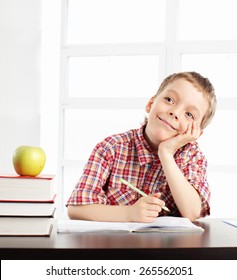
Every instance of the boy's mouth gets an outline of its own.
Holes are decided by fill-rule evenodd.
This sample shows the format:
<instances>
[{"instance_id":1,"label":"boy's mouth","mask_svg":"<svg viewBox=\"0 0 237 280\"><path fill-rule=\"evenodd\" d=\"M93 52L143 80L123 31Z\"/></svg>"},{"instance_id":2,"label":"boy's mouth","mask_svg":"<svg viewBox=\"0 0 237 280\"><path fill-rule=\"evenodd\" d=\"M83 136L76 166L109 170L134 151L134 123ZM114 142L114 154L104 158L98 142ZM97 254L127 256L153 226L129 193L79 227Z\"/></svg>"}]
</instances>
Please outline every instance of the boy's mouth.
<instances>
[{"instance_id":1,"label":"boy's mouth","mask_svg":"<svg viewBox=\"0 0 237 280\"><path fill-rule=\"evenodd\" d=\"M176 131L177 129L170 123L166 120L159 117L158 118L159 120L167 126L171 128Z\"/></svg>"}]
</instances>

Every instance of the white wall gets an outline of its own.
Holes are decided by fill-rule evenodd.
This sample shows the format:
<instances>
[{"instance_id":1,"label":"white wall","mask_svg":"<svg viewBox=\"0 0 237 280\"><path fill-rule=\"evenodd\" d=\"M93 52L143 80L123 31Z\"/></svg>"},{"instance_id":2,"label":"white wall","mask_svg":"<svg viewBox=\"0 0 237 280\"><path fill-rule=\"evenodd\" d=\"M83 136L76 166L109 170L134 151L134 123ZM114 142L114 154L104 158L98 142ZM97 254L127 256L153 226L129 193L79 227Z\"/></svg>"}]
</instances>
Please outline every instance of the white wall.
<instances>
[{"instance_id":1,"label":"white wall","mask_svg":"<svg viewBox=\"0 0 237 280\"><path fill-rule=\"evenodd\" d=\"M0 0L0 172L14 172L11 158L14 151L19 145L40 145L40 83L41 27L41 0Z\"/></svg>"},{"instance_id":2,"label":"white wall","mask_svg":"<svg viewBox=\"0 0 237 280\"><path fill-rule=\"evenodd\" d=\"M7 173L14 172L12 164L12 155L15 149L21 145L40 145L46 152L47 160L44 173L57 173L58 143L58 133L57 129L58 121L59 76L60 24L60 0L0 0L0 173ZM235 186L232 184L229 193L233 194L233 203L229 203L224 189L217 186L212 187L213 195L212 200L213 204L212 211L213 217L217 216L221 217L236 217L235 191ZM228 176L229 183L235 180L232 177ZM225 175L218 174L218 178Z\"/></svg>"},{"instance_id":3,"label":"white wall","mask_svg":"<svg viewBox=\"0 0 237 280\"><path fill-rule=\"evenodd\" d=\"M41 111L40 142L41 146L45 151L47 159L45 167L43 171L45 173L49 173L56 174L58 167L58 153L59 149L58 144L59 143L58 136L59 90L60 60L60 50L61 28L61 0L41 0L41 28L42 32L41 41L41 105L40 103Z\"/></svg>"}]
</instances>

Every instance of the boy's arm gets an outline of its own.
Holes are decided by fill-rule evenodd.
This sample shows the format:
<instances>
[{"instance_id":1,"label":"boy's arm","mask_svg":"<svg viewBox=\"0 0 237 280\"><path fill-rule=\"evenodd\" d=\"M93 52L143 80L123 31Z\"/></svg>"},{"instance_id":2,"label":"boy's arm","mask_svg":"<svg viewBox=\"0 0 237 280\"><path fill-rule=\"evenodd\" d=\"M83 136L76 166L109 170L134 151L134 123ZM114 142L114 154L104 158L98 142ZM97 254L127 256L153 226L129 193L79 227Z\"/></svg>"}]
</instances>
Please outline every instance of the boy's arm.
<instances>
[{"instance_id":1,"label":"boy's arm","mask_svg":"<svg viewBox=\"0 0 237 280\"><path fill-rule=\"evenodd\" d=\"M182 216L188 218L192 221L196 220L200 216L201 208L201 200L199 195L195 188L189 183L177 165L172 155L163 153L159 153L164 172L171 192L174 200Z\"/></svg>"},{"instance_id":2,"label":"boy's arm","mask_svg":"<svg viewBox=\"0 0 237 280\"><path fill-rule=\"evenodd\" d=\"M88 204L86 205L68 205L67 212L68 210L68 215L70 219L92 220L99 221L127 221L129 220L127 216L127 207L117 206L113 206L101 204Z\"/></svg>"},{"instance_id":3,"label":"boy's arm","mask_svg":"<svg viewBox=\"0 0 237 280\"><path fill-rule=\"evenodd\" d=\"M200 136L201 132L199 126L195 123L191 124L185 133L161 142L158 149L158 154L170 189L175 202L182 216L188 218L192 221L196 220L200 216L201 208L201 199L198 193L195 189L187 180L182 172L179 168L174 159L174 155L177 150L178 149L188 143L195 140Z\"/></svg>"},{"instance_id":4,"label":"boy's arm","mask_svg":"<svg viewBox=\"0 0 237 280\"><path fill-rule=\"evenodd\" d=\"M126 206L111 205L99 204L75 205L68 205L68 215L70 219L94 220L97 221L122 222L153 222L158 215L162 208L165 204L163 201L159 199L161 194L160 193L152 195L146 197L142 197L132 205Z\"/></svg>"}]
</instances>

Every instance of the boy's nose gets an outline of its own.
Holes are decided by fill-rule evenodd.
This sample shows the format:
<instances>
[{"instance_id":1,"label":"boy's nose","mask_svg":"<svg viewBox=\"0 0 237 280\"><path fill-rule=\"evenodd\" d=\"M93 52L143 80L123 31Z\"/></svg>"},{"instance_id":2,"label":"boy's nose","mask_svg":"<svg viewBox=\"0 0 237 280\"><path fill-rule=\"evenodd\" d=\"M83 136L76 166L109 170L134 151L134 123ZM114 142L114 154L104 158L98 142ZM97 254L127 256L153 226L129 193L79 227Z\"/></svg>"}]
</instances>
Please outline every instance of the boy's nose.
<instances>
[{"instance_id":1,"label":"boy's nose","mask_svg":"<svg viewBox=\"0 0 237 280\"><path fill-rule=\"evenodd\" d=\"M174 113L172 112L168 113L171 115L169 116L173 116L176 120L178 120L178 116Z\"/></svg>"}]
</instances>

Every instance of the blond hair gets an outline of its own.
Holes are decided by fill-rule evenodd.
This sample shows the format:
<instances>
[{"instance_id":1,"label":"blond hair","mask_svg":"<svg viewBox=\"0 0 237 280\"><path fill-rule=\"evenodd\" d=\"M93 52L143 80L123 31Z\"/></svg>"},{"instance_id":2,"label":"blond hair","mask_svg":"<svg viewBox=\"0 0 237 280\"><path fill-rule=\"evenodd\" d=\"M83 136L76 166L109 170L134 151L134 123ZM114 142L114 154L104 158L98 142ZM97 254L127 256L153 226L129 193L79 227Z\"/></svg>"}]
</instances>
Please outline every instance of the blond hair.
<instances>
[{"instance_id":1,"label":"blond hair","mask_svg":"<svg viewBox=\"0 0 237 280\"><path fill-rule=\"evenodd\" d=\"M178 79L183 79L189 82L201 92L203 93L204 99L205 97L208 102L208 106L209 105L206 113L205 114L201 124L201 128L203 129L210 123L214 116L216 109L216 104L217 102L214 88L209 79L204 77L198 73L196 72L178 72L180 73L175 73L165 78L160 85L160 86L155 96L156 97L171 83ZM147 118L145 118L145 123L147 123Z\"/></svg>"}]
</instances>

